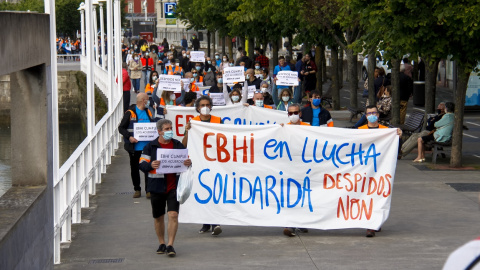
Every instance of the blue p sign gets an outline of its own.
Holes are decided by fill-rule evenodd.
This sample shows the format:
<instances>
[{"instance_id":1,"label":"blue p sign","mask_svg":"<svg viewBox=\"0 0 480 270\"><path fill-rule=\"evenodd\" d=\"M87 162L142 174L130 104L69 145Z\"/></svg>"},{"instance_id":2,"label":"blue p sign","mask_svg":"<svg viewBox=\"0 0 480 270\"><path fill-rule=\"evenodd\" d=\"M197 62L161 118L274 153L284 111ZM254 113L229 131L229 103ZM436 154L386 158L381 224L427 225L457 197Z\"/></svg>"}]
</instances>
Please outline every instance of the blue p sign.
<instances>
[{"instance_id":1,"label":"blue p sign","mask_svg":"<svg viewBox=\"0 0 480 270\"><path fill-rule=\"evenodd\" d=\"M176 3L165 3L164 7L165 13L166 18L174 18L174 14L173 14L175 11L176 7Z\"/></svg>"}]
</instances>

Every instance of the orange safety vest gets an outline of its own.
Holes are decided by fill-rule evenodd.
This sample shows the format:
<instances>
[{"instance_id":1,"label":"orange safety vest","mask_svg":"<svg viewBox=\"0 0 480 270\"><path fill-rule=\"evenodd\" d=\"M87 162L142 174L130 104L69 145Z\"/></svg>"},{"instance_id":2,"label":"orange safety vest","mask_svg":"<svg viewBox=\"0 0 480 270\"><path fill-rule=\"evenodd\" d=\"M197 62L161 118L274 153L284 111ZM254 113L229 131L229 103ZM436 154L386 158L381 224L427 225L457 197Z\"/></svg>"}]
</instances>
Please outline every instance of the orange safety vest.
<instances>
[{"instance_id":1,"label":"orange safety vest","mask_svg":"<svg viewBox=\"0 0 480 270\"><path fill-rule=\"evenodd\" d=\"M369 129L368 124L358 127L358 129ZM380 123L378 128L387 128L389 127L382 125Z\"/></svg>"},{"instance_id":2,"label":"orange safety vest","mask_svg":"<svg viewBox=\"0 0 480 270\"><path fill-rule=\"evenodd\" d=\"M166 67L167 69L167 75L174 75L176 73L181 73L182 71L182 67L178 66L177 67L176 65L174 70L171 65Z\"/></svg>"},{"instance_id":3,"label":"orange safety vest","mask_svg":"<svg viewBox=\"0 0 480 270\"><path fill-rule=\"evenodd\" d=\"M211 123L216 123L220 124L221 122L221 118L216 116L211 115L210 122ZM197 117L192 118L192 120L199 121L201 121L200 116L195 116Z\"/></svg>"},{"instance_id":4,"label":"orange safety vest","mask_svg":"<svg viewBox=\"0 0 480 270\"><path fill-rule=\"evenodd\" d=\"M199 78L198 82L203 82L203 76L199 76ZM197 82L195 79L193 83L196 83Z\"/></svg>"},{"instance_id":5,"label":"orange safety vest","mask_svg":"<svg viewBox=\"0 0 480 270\"><path fill-rule=\"evenodd\" d=\"M161 98L160 103L160 105L166 106L165 101L163 98ZM176 100L173 100L173 105L176 105Z\"/></svg>"},{"instance_id":6,"label":"orange safety vest","mask_svg":"<svg viewBox=\"0 0 480 270\"><path fill-rule=\"evenodd\" d=\"M194 92L199 91L199 87L197 86L193 83L191 83L190 90L192 92Z\"/></svg>"},{"instance_id":7,"label":"orange safety vest","mask_svg":"<svg viewBox=\"0 0 480 270\"><path fill-rule=\"evenodd\" d=\"M271 109L273 109L273 107L268 105L264 105L264 108Z\"/></svg>"},{"instance_id":8,"label":"orange safety vest","mask_svg":"<svg viewBox=\"0 0 480 270\"><path fill-rule=\"evenodd\" d=\"M310 124L300 121L300 125L311 126ZM291 125L293 124L290 122L286 124Z\"/></svg>"},{"instance_id":9,"label":"orange safety vest","mask_svg":"<svg viewBox=\"0 0 480 270\"><path fill-rule=\"evenodd\" d=\"M145 88L145 93L150 96L151 95L152 95L154 90L153 87L150 86L150 84L147 84Z\"/></svg>"}]
</instances>

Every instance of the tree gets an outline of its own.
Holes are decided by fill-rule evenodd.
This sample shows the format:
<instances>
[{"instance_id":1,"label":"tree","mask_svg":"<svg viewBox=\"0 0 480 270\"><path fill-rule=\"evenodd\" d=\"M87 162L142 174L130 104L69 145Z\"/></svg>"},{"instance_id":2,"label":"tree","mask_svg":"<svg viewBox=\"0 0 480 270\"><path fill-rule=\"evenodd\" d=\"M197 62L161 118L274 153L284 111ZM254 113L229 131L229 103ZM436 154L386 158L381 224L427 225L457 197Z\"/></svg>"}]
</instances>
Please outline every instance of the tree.
<instances>
[{"instance_id":1,"label":"tree","mask_svg":"<svg viewBox=\"0 0 480 270\"><path fill-rule=\"evenodd\" d=\"M0 11L8 11L6 10L15 11L35 11L40 13L44 13L44 1L38 0L21 0L21 1L17 3L7 2L0 2Z\"/></svg>"}]
</instances>

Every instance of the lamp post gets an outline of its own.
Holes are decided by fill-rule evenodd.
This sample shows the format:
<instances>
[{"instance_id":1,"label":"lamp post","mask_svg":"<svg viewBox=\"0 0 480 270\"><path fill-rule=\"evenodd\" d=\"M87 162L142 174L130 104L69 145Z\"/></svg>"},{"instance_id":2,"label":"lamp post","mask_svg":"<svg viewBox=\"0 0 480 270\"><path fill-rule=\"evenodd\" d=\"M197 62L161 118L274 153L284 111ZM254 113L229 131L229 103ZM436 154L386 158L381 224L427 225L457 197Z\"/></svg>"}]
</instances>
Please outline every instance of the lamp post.
<instances>
[{"instance_id":1,"label":"lamp post","mask_svg":"<svg viewBox=\"0 0 480 270\"><path fill-rule=\"evenodd\" d=\"M81 53L84 57L85 55L85 6L84 2L82 2L77 10L79 10L81 14Z\"/></svg>"},{"instance_id":2,"label":"lamp post","mask_svg":"<svg viewBox=\"0 0 480 270\"><path fill-rule=\"evenodd\" d=\"M147 0L145 0L143 3L143 5L145 9L145 21L147 21Z\"/></svg>"},{"instance_id":3,"label":"lamp post","mask_svg":"<svg viewBox=\"0 0 480 270\"><path fill-rule=\"evenodd\" d=\"M105 69L105 49L104 30L104 25L103 6L103 2L106 2L106 0L98 0L100 11L100 19L101 37L101 43L100 47L102 64L102 69L106 70Z\"/></svg>"}]
</instances>

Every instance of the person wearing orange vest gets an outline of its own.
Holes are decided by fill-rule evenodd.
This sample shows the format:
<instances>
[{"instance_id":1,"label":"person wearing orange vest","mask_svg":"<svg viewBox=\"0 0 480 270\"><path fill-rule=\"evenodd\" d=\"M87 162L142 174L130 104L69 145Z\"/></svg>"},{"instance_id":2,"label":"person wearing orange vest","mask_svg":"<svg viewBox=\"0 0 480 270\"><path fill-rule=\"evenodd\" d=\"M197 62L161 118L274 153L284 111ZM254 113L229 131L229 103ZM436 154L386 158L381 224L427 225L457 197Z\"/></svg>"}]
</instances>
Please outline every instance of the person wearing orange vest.
<instances>
[{"instance_id":1,"label":"person wearing orange vest","mask_svg":"<svg viewBox=\"0 0 480 270\"><path fill-rule=\"evenodd\" d=\"M149 56L149 52L145 52L143 55L142 59L141 57L142 67L143 65L142 73L144 77L144 82L145 86L147 84L147 80L150 78L150 74L153 69L154 63L152 58L150 57Z\"/></svg>"},{"instance_id":2,"label":"person wearing orange vest","mask_svg":"<svg viewBox=\"0 0 480 270\"><path fill-rule=\"evenodd\" d=\"M365 116L366 114L367 118L368 123L365 125L359 127L358 129L368 129L389 128L386 126L382 125L378 123L378 118L379 114L378 109L375 105L370 105L366 107ZM367 229L366 236L367 237L373 237L375 236L375 232L381 232L381 227L379 230ZM397 128L397 134L401 139L402 134L402 130L399 128ZM401 148L399 143L399 149Z\"/></svg>"},{"instance_id":3,"label":"person wearing orange vest","mask_svg":"<svg viewBox=\"0 0 480 270\"><path fill-rule=\"evenodd\" d=\"M193 69L191 70L194 81L192 82L195 86L197 83L201 83L201 86L203 86L203 83L204 79L202 75L201 77L202 72L201 71L201 65L200 63L196 63L195 69Z\"/></svg>"},{"instance_id":4,"label":"person wearing orange vest","mask_svg":"<svg viewBox=\"0 0 480 270\"><path fill-rule=\"evenodd\" d=\"M180 65L180 64L177 59L177 63L176 61L175 65L171 64L170 65L166 65L164 70L164 74L169 75L181 75L183 78L183 69Z\"/></svg>"},{"instance_id":5,"label":"person wearing orange vest","mask_svg":"<svg viewBox=\"0 0 480 270\"><path fill-rule=\"evenodd\" d=\"M219 117L211 115L210 112L212 108L212 99L208 96L202 96L195 101L195 107L196 111L201 114L191 119L194 121L208 122L210 123L223 124L223 120ZM203 233L208 232L212 227L212 235L219 235L222 231L221 226L217 224L203 224L202 228L200 229L199 233ZM191 127L190 121L185 127L185 133L182 142L185 147L187 147L188 139L188 132Z\"/></svg>"},{"instance_id":6,"label":"person wearing orange vest","mask_svg":"<svg viewBox=\"0 0 480 270\"><path fill-rule=\"evenodd\" d=\"M195 84L195 78L193 76L192 72L186 72L185 75L185 79L189 79L190 82L188 87L189 89L189 91L194 92L199 91L199 87L196 85Z\"/></svg>"},{"instance_id":7,"label":"person wearing orange vest","mask_svg":"<svg viewBox=\"0 0 480 270\"><path fill-rule=\"evenodd\" d=\"M293 103L288 106L288 115L290 122L287 124L292 125L299 125L312 126L309 124L301 121L300 116L301 118L301 106L297 103Z\"/></svg>"},{"instance_id":8,"label":"person wearing orange vest","mask_svg":"<svg viewBox=\"0 0 480 270\"><path fill-rule=\"evenodd\" d=\"M155 88L158 83L158 72L156 71L152 71L150 75L149 82L146 86L145 88L145 92L149 97L151 99Z\"/></svg>"},{"instance_id":9,"label":"person wearing orange vest","mask_svg":"<svg viewBox=\"0 0 480 270\"><path fill-rule=\"evenodd\" d=\"M148 109L148 104L149 100L147 94L143 93L138 93L136 104L132 105L125 113L123 118L118 128L120 134L122 134L124 139L124 148L129 153L131 173L131 177L135 192L132 198L139 198L141 195L141 189L140 182L141 184L139 169L139 162L143 149L148 143L148 141L138 141L134 136L134 127L135 123L146 123L153 122L153 118L151 113ZM147 193L147 198L151 197L147 190L147 182L145 182L145 190ZM147 175L145 175L145 179L147 179Z\"/></svg>"},{"instance_id":10,"label":"person wearing orange vest","mask_svg":"<svg viewBox=\"0 0 480 270\"><path fill-rule=\"evenodd\" d=\"M269 109L273 109L273 107L268 105L265 105L264 102L264 97L262 92L261 91L257 91L254 93L253 100L253 106L266 108ZM249 104L247 103L245 103L244 106L249 106Z\"/></svg>"}]
</instances>

